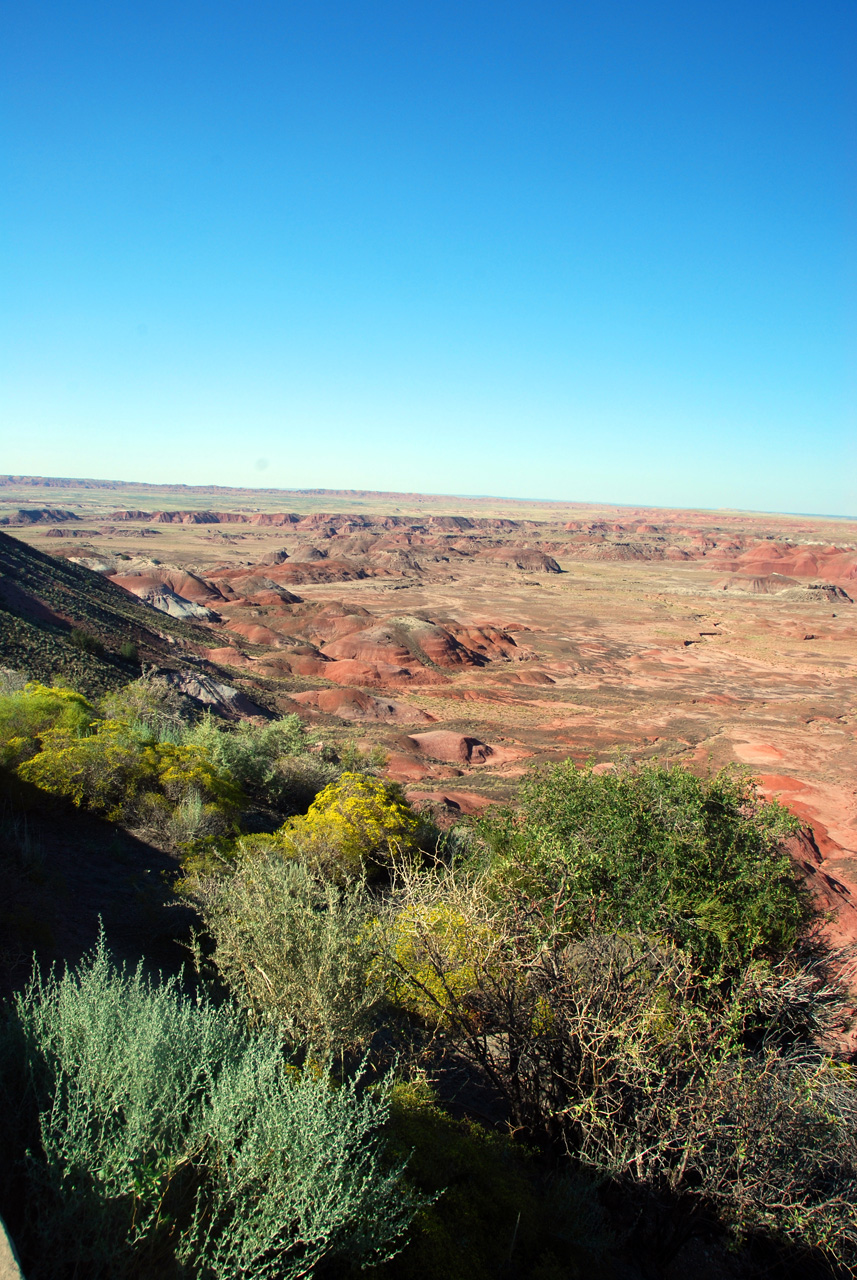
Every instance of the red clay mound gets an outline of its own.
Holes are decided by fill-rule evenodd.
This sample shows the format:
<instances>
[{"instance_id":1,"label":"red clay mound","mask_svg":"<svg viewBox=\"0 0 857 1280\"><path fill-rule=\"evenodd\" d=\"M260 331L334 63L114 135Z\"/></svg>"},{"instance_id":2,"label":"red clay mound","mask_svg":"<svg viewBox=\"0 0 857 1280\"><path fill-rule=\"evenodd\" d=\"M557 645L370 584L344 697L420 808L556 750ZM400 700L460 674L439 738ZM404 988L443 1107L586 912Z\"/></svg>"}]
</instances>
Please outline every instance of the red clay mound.
<instances>
[{"instance_id":1,"label":"red clay mound","mask_svg":"<svg viewBox=\"0 0 857 1280\"><path fill-rule=\"evenodd\" d=\"M534 687L543 687L555 685L556 681L545 673L537 671L525 671L520 673L515 673L511 678L512 682Z\"/></svg>"},{"instance_id":2,"label":"red clay mound","mask_svg":"<svg viewBox=\"0 0 857 1280\"><path fill-rule=\"evenodd\" d=\"M328 559L328 552L312 545L308 545L300 547L294 551L291 558L293 563L310 563Z\"/></svg>"},{"instance_id":3,"label":"red clay mound","mask_svg":"<svg viewBox=\"0 0 857 1280\"><path fill-rule=\"evenodd\" d=\"M418 792L406 793L409 800L418 806L421 801L429 800L446 808L453 814L479 815L492 804L497 802L486 797L467 792L446 790L448 791Z\"/></svg>"},{"instance_id":4,"label":"red clay mound","mask_svg":"<svg viewBox=\"0 0 857 1280\"><path fill-rule=\"evenodd\" d=\"M257 598L260 593L270 594L275 593L279 600L285 603L301 603L301 598L279 583L270 574L261 574L255 571L230 577L230 587L240 596Z\"/></svg>"},{"instance_id":5,"label":"red clay mound","mask_svg":"<svg viewBox=\"0 0 857 1280\"><path fill-rule=\"evenodd\" d=\"M277 567L272 573L279 581L294 584L321 584L365 579L368 575L364 569L347 560L325 560L308 563L294 563L294 559L288 563Z\"/></svg>"},{"instance_id":6,"label":"red clay mound","mask_svg":"<svg viewBox=\"0 0 857 1280\"><path fill-rule=\"evenodd\" d=\"M323 657L301 657L290 657L294 673L308 677L320 677L338 684L382 688L445 683L445 678L441 674L418 666L412 670L407 668L383 662L373 663L355 659L327 660Z\"/></svg>"},{"instance_id":7,"label":"red clay mound","mask_svg":"<svg viewBox=\"0 0 857 1280\"><path fill-rule=\"evenodd\" d=\"M456 638L473 653L489 660L505 660L511 658L520 658L521 655L515 640L507 631L488 626L460 626L453 629Z\"/></svg>"},{"instance_id":8,"label":"red clay mound","mask_svg":"<svg viewBox=\"0 0 857 1280\"><path fill-rule=\"evenodd\" d=\"M452 731L437 730L408 736L420 751L436 759L456 763L485 763L494 753L492 748L477 738L459 734Z\"/></svg>"},{"instance_id":9,"label":"red clay mound","mask_svg":"<svg viewBox=\"0 0 857 1280\"><path fill-rule=\"evenodd\" d=\"M250 644L266 646L278 646L282 644L282 637L269 628L248 622L242 622L235 620L227 623L227 630L244 637Z\"/></svg>"},{"instance_id":10,"label":"red clay mound","mask_svg":"<svg viewBox=\"0 0 857 1280\"><path fill-rule=\"evenodd\" d=\"M483 665L486 660L483 656L475 653L462 643L445 628L435 625L428 625L420 628L412 633L413 639L428 661L439 667L448 668L460 666L470 667Z\"/></svg>"},{"instance_id":11,"label":"red clay mound","mask_svg":"<svg viewBox=\"0 0 857 1280\"><path fill-rule=\"evenodd\" d=\"M318 613L303 629L314 638L324 641L335 640L365 629L372 616L367 609L359 608L351 608L347 613L343 611L343 605L337 604Z\"/></svg>"},{"instance_id":12,"label":"red clay mound","mask_svg":"<svg viewBox=\"0 0 857 1280\"><path fill-rule=\"evenodd\" d=\"M390 629L382 625L364 629L329 642L323 646L323 652L331 658L348 659L355 659L367 662L392 664L399 667L411 664L415 661L411 652L394 634Z\"/></svg>"},{"instance_id":13,"label":"red clay mound","mask_svg":"<svg viewBox=\"0 0 857 1280\"><path fill-rule=\"evenodd\" d=\"M418 781L432 774L432 769L415 757L407 754L393 752L388 755L385 771L388 776L395 780L408 781Z\"/></svg>"},{"instance_id":14,"label":"red clay mound","mask_svg":"<svg viewBox=\"0 0 857 1280\"><path fill-rule=\"evenodd\" d=\"M857 557L852 550L847 550L834 546L810 549L805 546L779 545L766 541L741 553L737 559L743 571L759 577L769 574L777 573L799 577L822 578L831 582L847 584L857 578Z\"/></svg>"},{"instance_id":15,"label":"red clay mound","mask_svg":"<svg viewBox=\"0 0 857 1280\"><path fill-rule=\"evenodd\" d=\"M812 827L807 827L804 831L786 841L785 846L795 865L818 910L826 916L826 922L824 928L825 936L832 946L841 947L857 943L857 904L849 888L834 876L829 874L823 865L825 861L816 841Z\"/></svg>"},{"instance_id":16,"label":"red clay mound","mask_svg":"<svg viewBox=\"0 0 857 1280\"><path fill-rule=\"evenodd\" d=\"M153 566L144 571L126 575L109 575L111 580L136 595L141 596L164 585L177 595L198 604L207 605L225 598L213 582L200 578L194 574L167 566Z\"/></svg>"},{"instance_id":17,"label":"red clay mound","mask_svg":"<svg viewBox=\"0 0 857 1280\"><path fill-rule=\"evenodd\" d=\"M292 700L300 704L314 707L322 712L350 720L369 721L406 724L431 722L432 717L418 709L405 704L378 698L352 688L311 691L292 695Z\"/></svg>"},{"instance_id":18,"label":"red clay mound","mask_svg":"<svg viewBox=\"0 0 857 1280\"><path fill-rule=\"evenodd\" d=\"M205 652L205 656L212 662L216 664L234 667L248 667L254 665L251 660L241 651L234 647L228 646L209 649Z\"/></svg>"}]
</instances>

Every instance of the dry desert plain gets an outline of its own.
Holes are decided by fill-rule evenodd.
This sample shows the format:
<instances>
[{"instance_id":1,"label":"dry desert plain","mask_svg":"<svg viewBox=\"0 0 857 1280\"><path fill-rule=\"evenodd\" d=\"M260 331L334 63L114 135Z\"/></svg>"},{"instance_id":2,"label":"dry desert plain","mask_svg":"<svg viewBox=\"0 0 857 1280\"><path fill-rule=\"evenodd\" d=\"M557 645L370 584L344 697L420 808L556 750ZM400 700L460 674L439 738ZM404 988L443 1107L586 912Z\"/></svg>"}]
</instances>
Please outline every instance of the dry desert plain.
<instances>
[{"instance_id":1,"label":"dry desert plain","mask_svg":"<svg viewBox=\"0 0 857 1280\"><path fill-rule=\"evenodd\" d=\"M261 703L325 725L351 724L356 741L385 747L389 771L412 795L467 813L513 794L515 780L530 763L567 757L608 767L618 754L683 762L700 771L734 762L750 767L763 789L813 825L817 849L806 841L802 850L813 884L837 916L837 934L857 934L857 642L857 522L822 517L651 509L332 491L221 490L9 479L0 482L0 515L8 532L54 555L73 557L161 608L195 613L211 630L211 646L186 657L208 659Z\"/></svg>"}]
</instances>

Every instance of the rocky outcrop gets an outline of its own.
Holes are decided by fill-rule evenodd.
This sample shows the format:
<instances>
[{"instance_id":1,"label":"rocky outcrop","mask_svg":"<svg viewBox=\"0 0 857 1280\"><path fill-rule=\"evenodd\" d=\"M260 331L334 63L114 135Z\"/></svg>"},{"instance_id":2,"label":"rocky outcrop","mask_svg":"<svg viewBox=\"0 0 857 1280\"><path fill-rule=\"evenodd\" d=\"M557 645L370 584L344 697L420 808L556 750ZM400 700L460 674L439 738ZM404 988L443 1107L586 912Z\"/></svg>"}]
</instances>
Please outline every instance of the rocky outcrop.
<instances>
[{"instance_id":1,"label":"rocky outcrop","mask_svg":"<svg viewBox=\"0 0 857 1280\"><path fill-rule=\"evenodd\" d=\"M477 738L444 730L436 730L418 734L408 735L419 751L435 759L455 763L477 764L486 762L494 753L493 748Z\"/></svg>"},{"instance_id":2,"label":"rocky outcrop","mask_svg":"<svg viewBox=\"0 0 857 1280\"><path fill-rule=\"evenodd\" d=\"M228 718L238 718L252 716L266 716L266 712L243 693L234 687L218 682L204 673L190 670L162 672L166 679L176 690L200 704Z\"/></svg>"},{"instance_id":3,"label":"rocky outcrop","mask_svg":"<svg viewBox=\"0 0 857 1280\"><path fill-rule=\"evenodd\" d=\"M205 606L182 597L166 586L152 587L142 592L135 592L139 599L164 613L176 618L213 622L219 620L219 615Z\"/></svg>"}]
</instances>

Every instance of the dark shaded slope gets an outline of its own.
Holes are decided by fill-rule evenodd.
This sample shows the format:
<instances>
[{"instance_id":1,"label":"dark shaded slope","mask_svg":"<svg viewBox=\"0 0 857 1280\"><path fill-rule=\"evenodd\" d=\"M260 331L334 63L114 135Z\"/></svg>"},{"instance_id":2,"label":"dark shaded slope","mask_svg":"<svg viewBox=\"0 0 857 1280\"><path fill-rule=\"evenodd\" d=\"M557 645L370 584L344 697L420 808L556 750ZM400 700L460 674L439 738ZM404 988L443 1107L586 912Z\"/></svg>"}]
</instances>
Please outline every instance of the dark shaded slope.
<instances>
[{"instance_id":1,"label":"dark shaded slope","mask_svg":"<svg viewBox=\"0 0 857 1280\"><path fill-rule=\"evenodd\" d=\"M122 685L138 674L140 661L175 666L180 651L211 644L211 634L191 624L156 612L101 575L64 559L51 557L6 534L0 532L0 664L47 682L58 676L90 695ZM122 645L136 647L138 661L122 656Z\"/></svg>"}]
</instances>

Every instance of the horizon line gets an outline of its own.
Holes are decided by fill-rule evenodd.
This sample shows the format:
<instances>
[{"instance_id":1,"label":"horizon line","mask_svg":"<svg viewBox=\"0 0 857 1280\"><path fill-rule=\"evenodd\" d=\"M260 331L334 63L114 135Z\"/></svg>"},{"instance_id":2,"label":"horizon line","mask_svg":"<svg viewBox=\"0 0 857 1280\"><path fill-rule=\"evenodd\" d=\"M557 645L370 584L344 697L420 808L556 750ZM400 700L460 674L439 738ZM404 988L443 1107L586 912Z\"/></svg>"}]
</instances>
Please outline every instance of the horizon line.
<instances>
[{"instance_id":1,"label":"horizon line","mask_svg":"<svg viewBox=\"0 0 857 1280\"><path fill-rule=\"evenodd\" d=\"M833 513L799 512L737 507L667 506L642 502L633 503L604 500L586 500L559 498L536 498L491 494L446 493L423 491L374 490L363 488L329 488L313 487L301 488L232 486L215 484L189 484L182 482L161 482L131 481L106 478L1 474L0 488L16 486L48 487L51 481L70 487L77 485L104 488L118 487L134 489L205 491L250 494L293 494L299 496L335 496L360 495L381 498L417 499L424 498L563 506L582 507L610 507L622 510L641 509L659 511L697 512L706 514L775 515L830 520L857 521L857 516Z\"/></svg>"}]
</instances>

